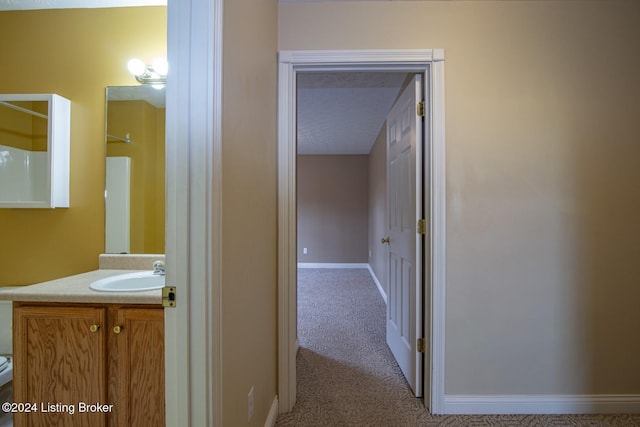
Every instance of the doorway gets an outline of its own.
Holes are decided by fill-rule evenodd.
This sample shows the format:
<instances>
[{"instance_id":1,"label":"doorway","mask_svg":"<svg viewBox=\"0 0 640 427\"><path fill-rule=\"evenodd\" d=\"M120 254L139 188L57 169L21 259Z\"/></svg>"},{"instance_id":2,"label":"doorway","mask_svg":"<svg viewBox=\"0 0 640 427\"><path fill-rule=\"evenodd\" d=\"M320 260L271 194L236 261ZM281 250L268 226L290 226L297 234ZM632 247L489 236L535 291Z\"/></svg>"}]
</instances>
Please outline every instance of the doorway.
<instances>
[{"instance_id":1,"label":"doorway","mask_svg":"<svg viewBox=\"0 0 640 427\"><path fill-rule=\"evenodd\" d=\"M425 130L426 148L424 154L425 173L423 183L427 197L425 202L426 225L428 232L422 262L426 268L423 304L426 314L423 324L425 340L425 363L424 376L425 404L432 413L442 413L444 401L444 218L444 72L443 51L438 50L403 51L296 51L280 52L278 145L279 225L278 289L279 309L278 318L279 394L279 412L287 412L294 406L296 395L297 308L296 279L297 271L296 176L297 135L296 112L297 73L325 71L395 71L428 75L429 86L425 85L424 97L428 124Z\"/></svg>"},{"instance_id":2,"label":"doorway","mask_svg":"<svg viewBox=\"0 0 640 427\"><path fill-rule=\"evenodd\" d=\"M423 217L422 160L424 117L418 114L417 107L422 101L424 76L399 72L309 72L299 73L297 79L297 169L298 317L298 343L304 347L305 337L315 341L306 331L317 329L306 321L304 307L317 311L312 305L303 303L311 291L319 301L330 301L330 295L300 284L311 281L307 268L359 268L369 272L389 310L379 319L386 321L386 342L416 398L422 397L423 355L416 348L417 339L422 339L423 289L421 252L423 237L416 229L417 219ZM334 270L310 275L317 278L320 288L335 289L335 283L324 279L331 277L339 282L351 275ZM353 324L352 318L335 315L334 319L343 319L345 325ZM342 343L350 346L359 339ZM321 329L320 336L329 337ZM325 316L322 312L315 315L319 318ZM333 351L342 352L338 346Z\"/></svg>"}]
</instances>

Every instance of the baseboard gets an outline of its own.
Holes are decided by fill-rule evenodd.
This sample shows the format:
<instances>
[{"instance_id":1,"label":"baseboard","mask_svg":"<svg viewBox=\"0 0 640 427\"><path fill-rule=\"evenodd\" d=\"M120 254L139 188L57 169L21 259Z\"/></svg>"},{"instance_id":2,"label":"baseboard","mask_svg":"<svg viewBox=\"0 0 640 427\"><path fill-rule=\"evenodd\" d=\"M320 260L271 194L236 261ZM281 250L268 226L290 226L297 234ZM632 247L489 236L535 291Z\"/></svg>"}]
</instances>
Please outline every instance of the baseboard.
<instances>
[{"instance_id":1,"label":"baseboard","mask_svg":"<svg viewBox=\"0 0 640 427\"><path fill-rule=\"evenodd\" d=\"M386 305L387 301L387 295L378 279L375 274L373 270L369 264L367 264L367 267L371 276L375 283Z\"/></svg>"},{"instance_id":2,"label":"baseboard","mask_svg":"<svg viewBox=\"0 0 640 427\"><path fill-rule=\"evenodd\" d=\"M510 395L478 396L444 395L444 414L591 414L640 413L640 395Z\"/></svg>"},{"instance_id":3,"label":"baseboard","mask_svg":"<svg viewBox=\"0 0 640 427\"><path fill-rule=\"evenodd\" d=\"M344 269L368 269L368 263L298 263L297 266L299 268L323 268Z\"/></svg>"},{"instance_id":4,"label":"baseboard","mask_svg":"<svg viewBox=\"0 0 640 427\"><path fill-rule=\"evenodd\" d=\"M277 395L276 395L273 402L271 407L267 418L265 423L265 427L273 427L275 426L278 414L278 399Z\"/></svg>"}]
</instances>

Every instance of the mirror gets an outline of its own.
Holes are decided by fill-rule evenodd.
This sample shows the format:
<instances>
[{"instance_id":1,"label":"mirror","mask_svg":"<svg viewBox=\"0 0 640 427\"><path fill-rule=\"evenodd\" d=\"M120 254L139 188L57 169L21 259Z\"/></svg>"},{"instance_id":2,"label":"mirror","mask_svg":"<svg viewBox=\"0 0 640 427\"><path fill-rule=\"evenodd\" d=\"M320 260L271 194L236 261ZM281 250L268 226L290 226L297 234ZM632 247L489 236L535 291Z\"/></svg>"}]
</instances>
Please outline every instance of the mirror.
<instances>
[{"instance_id":1,"label":"mirror","mask_svg":"<svg viewBox=\"0 0 640 427\"><path fill-rule=\"evenodd\" d=\"M165 89L142 85L143 86L107 87L106 96L106 139L105 240L105 253L163 254L165 250L164 244L165 214Z\"/></svg>"},{"instance_id":2,"label":"mirror","mask_svg":"<svg viewBox=\"0 0 640 427\"><path fill-rule=\"evenodd\" d=\"M69 206L69 153L70 101L56 94L13 94L0 96L0 207L9 208L49 208Z\"/></svg>"}]
</instances>

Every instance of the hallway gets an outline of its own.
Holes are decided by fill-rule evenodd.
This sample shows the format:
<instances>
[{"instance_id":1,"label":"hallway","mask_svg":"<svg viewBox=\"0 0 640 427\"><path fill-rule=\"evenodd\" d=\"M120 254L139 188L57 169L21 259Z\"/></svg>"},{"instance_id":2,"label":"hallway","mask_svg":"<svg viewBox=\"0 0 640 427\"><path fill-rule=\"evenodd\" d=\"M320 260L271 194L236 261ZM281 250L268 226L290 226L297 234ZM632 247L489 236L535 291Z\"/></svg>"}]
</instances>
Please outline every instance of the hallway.
<instances>
[{"instance_id":1,"label":"hallway","mask_svg":"<svg viewBox=\"0 0 640 427\"><path fill-rule=\"evenodd\" d=\"M278 416L276 426L283 427L329 426L334 427L365 427L472 426L508 426L512 427L531 426L631 426L640 422L640 415L457 415L433 416L426 411L421 400L414 398L386 343L385 336L385 304L368 271L364 269L298 269L298 332L300 347L297 357L297 401L292 412Z\"/></svg>"},{"instance_id":2,"label":"hallway","mask_svg":"<svg viewBox=\"0 0 640 427\"><path fill-rule=\"evenodd\" d=\"M277 426L340 426L369 425L374 426L415 425L426 412L421 400L414 398L385 341L385 305L368 271L364 269L298 269L298 331L300 346L297 358L298 381L297 402L293 411L278 418Z\"/></svg>"}]
</instances>

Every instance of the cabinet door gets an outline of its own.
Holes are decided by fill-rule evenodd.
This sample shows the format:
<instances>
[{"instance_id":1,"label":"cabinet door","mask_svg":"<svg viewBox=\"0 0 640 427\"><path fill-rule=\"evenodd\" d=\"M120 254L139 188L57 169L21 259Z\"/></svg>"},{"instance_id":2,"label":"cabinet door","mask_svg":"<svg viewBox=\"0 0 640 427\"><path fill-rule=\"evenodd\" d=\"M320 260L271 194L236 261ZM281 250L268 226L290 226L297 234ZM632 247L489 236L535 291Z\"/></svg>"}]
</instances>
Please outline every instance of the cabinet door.
<instances>
[{"instance_id":1,"label":"cabinet door","mask_svg":"<svg viewBox=\"0 0 640 427\"><path fill-rule=\"evenodd\" d=\"M106 349L105 326L106 308L21 306L14 309L14 401L35 404L37 410L30 413L15 413L14 420L16 426L105 426L107 414L98 412L81 412L83 404L93 405L97 403L106 404L106 368L105 355Z\"/></svg>"},{"instance_id":2,"label":"cabinet door","mask_svg":"<svg viewBox=\"0 0 640 427\"><path fill-rule=\"evenodd\" d=\"M142 427L165 426L164 371L164 313L162 309L119 308L112 315L110 346L112 354L109 359L109 391L111 400L118 402L110 419L110 426Z\"/></svg>"}]
</instances>

